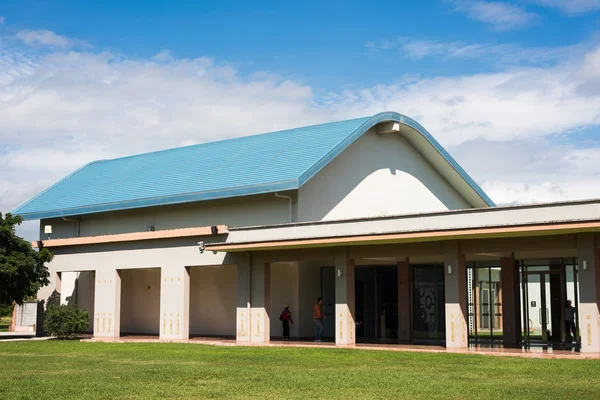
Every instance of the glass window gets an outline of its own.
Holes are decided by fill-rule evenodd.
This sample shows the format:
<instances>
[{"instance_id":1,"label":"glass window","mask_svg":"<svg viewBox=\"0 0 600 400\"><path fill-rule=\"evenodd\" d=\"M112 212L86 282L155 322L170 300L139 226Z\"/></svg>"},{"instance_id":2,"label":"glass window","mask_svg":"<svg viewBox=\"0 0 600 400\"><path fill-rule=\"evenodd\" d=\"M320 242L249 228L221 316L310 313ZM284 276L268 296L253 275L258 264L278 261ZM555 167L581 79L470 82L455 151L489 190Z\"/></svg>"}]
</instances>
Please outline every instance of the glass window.
<instances>
[{"instance_id":1,"label":"glass window","mask_svg":"<svg viewBox=\"0 0 600 400\"><path fill-rule=\"evenodd\" d=\"M468 287L469 337L475 341L483 340L497 340L502 339L502 300L501 269L497 266L486 266L471 264L467 271Z\"/></svg>"}]
</instances>

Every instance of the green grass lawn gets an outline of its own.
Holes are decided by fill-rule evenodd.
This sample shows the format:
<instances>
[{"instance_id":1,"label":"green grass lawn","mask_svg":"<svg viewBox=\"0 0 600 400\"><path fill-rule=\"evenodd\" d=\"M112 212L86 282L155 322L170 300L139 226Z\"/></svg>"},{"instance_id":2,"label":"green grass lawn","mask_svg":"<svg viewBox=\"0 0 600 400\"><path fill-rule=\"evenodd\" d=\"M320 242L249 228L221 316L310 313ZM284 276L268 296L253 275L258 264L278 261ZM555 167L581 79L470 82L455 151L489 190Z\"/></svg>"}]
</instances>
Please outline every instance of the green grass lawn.
<instances>
[{"instance_id":1,"label":"green grass lawn","mask_svg":"<svg viewBox=\"0 0 600 400\"><path fill-rule=\"evenodd\" d=\"M374 398L399 399L415 398L422 399L499 399L569 399L598 398L600 391L600 361L582 360L528 359L474 355L372 351L325 348L320 349L237 347L218 347L190 344L119 344L81 343L76 341L0 342L0 399L54 399L83 398L87 399L206 398L306 399L323 398L359 399Z\"/></svg>"}]
</instances>

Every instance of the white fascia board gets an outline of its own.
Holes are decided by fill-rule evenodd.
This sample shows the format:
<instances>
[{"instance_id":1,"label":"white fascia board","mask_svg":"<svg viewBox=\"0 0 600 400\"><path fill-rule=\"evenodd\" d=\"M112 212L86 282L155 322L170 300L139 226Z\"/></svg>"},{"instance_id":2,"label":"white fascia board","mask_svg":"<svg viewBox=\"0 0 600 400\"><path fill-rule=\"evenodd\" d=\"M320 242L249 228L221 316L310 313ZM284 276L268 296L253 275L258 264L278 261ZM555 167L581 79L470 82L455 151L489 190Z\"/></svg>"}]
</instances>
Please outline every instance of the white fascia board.
<instances>
[{"instance_id":1,"label":"white fascia board","mask_svg":"<svg viewBox=\"0 0 600 400\"><path fill-rule=\"evenodd\" d=\"M584 203L560 203L544 205L523 207L492 208L484 209L452 211L440 213L341 221L335 221L241 228L231 228L225 244L292 240L299 239L321 238L419 232L500 227L535 225L589 221L600 221L600 200L592 202Z\"/></svg>"}]
</instances>

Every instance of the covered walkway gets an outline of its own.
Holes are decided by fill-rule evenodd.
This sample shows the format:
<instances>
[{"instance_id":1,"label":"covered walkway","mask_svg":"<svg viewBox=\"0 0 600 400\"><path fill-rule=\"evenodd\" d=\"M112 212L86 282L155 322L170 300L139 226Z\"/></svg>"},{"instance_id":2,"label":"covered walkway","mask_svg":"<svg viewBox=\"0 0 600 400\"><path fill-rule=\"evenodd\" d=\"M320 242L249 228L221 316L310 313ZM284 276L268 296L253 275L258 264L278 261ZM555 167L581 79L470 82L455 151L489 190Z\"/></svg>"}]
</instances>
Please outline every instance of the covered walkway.
<instances>
[{"instance_id":1,"label":"covered walkway","mask_svg":"<svg viewBox=\"0 0 600 400\"><path fill-rule=\"evenodd\" d=\"M600 354L588 353L580 353L564 350L556 350L540 348L521 349L513 348L505 348L501 346L488 347L478 346L472 346L462 349L451 349L441 346L398 345L376 344L356 344L343 347L347 349L409 352L430 353L442 353L473 354L491 356L556 359L600 359ZM317 343L306 341L273 341L266 343L251 344L247 343L238 343L234 340L230 339L209 338L197 337L185 340L162 340L157 336L126 336L114 339L106 338L96 338L82 339L86 342L131 343L179 343L221 346L243 346L312 348L341 348L332 342Z\"/></svg>"}]
</instances>

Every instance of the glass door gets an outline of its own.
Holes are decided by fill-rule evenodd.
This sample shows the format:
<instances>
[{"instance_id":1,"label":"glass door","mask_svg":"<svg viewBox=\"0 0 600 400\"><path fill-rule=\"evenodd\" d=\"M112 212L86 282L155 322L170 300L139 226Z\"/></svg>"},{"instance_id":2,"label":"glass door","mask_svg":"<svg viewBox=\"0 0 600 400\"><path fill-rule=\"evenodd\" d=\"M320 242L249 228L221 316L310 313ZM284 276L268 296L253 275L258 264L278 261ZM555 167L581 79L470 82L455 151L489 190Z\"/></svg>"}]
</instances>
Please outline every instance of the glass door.
<instances>
[{"instance_id":1,"label":"glass door","mask_svg":"<svg viewBox=\"0 0 600 400\"><path fill-rule=\"evenodd\" d=\"M580 338L577 322L577 313L579 292L577 278L577 264L575 259L548 259L550 260L521 261L520 271L522 323L523 331L523 342L525 346L535 345L550 346L554 348L577 348Z\"/></svg>"},{"instance_id":2,"label":"glass door","mask_svg":"<svg viewBox=\"0 0 600 400\"><path fill-rule=\"evenodd\" d=\"M412 267L413 276L412 295L412 336L415 341L437 341L445 339L445 304L444 281L443 266L419 266Z\"/></svg>"},{"instance_id":3,"label":"glass door","mask_svg":"<svg viewBox=\"0 0 600 400\"><path fill-rule=\"evenodd\" d=\"M547 343L552 337L552 333L551 329L552 323L552 307L550 283L550 273L536 272L526 273L526 283L524 286L524 294L526 313L527 317L525 321L525 335L524 337L527 342Z\"/></svg>"}]
</instances>

